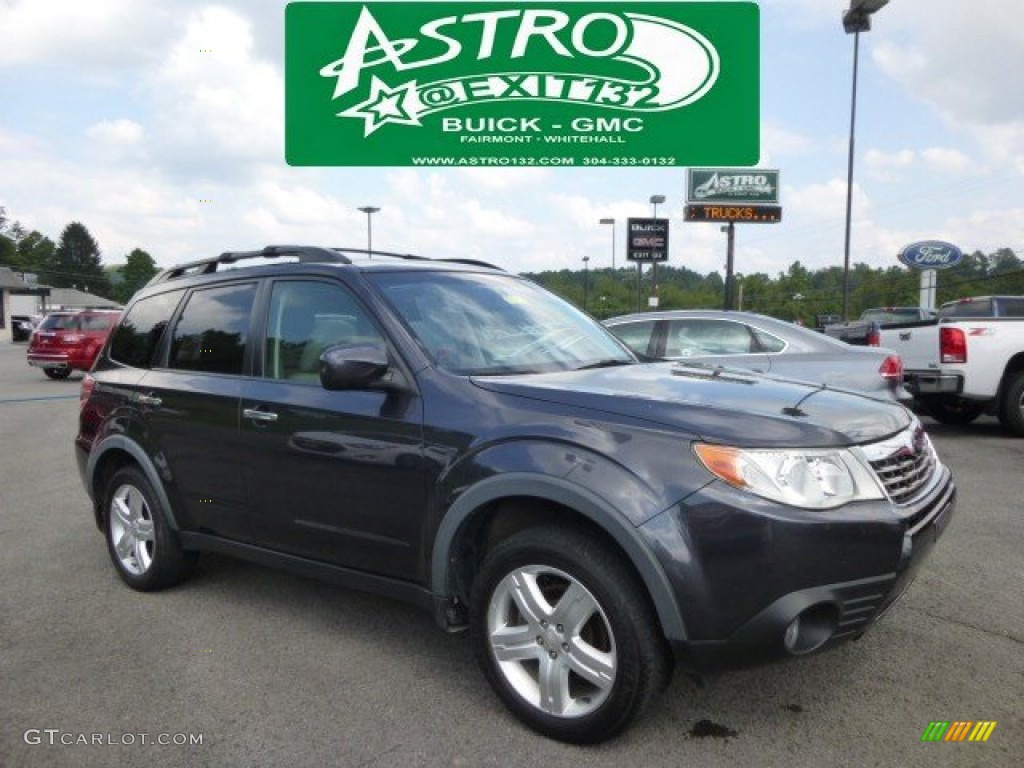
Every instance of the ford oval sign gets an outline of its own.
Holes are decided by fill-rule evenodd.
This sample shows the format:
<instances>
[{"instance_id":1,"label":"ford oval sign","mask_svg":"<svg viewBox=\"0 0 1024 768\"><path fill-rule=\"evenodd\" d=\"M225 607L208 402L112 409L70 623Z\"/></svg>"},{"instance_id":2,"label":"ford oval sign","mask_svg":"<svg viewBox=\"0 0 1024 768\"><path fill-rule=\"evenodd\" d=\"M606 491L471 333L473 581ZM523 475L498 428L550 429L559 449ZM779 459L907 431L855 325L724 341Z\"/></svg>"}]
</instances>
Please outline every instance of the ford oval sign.
<instances>
[{"instance_id":1,"label":"ford oval sign","mask_svg":"<svg viewBox=\"0 0 1024 768\"><path fill-rule=\"evenodd\" d=\"M948 269L960 263L963 258L963 253L958 247L950 243L941 241L923 241L908 245L898 255L899 260L908 267L921 270L936 269Z\"/></svg>"}]
</instances>

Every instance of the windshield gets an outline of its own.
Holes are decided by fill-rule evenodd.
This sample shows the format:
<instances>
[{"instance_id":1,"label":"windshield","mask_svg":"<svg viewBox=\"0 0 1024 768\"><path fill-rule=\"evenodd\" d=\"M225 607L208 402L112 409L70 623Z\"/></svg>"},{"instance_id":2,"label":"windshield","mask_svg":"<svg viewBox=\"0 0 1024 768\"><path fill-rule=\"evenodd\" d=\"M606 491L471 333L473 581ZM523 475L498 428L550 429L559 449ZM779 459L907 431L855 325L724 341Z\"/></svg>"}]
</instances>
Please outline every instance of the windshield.
<instances>
[{"instance_id":1,"label":"windshield","mask_svg":"<svg viewBox=\"0 0 1024 768\"><path fill-rule=\"evenodd\" d=\"M454 373L472 375L549 372L636 362L635 358L598 323L546 290L524 279L502 275L445 272L403 272L369 275L368 279L381 291L425 351L439 367Z\"/></svg>"}]
</instances>

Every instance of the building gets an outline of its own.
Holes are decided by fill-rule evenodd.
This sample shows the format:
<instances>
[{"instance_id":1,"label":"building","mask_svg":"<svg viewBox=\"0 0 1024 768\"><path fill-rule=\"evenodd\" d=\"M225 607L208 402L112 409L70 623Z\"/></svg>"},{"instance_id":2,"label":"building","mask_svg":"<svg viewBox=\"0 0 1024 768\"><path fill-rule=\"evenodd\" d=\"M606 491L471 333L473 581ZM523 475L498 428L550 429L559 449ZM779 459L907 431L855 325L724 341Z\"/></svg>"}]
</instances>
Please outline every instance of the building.
<instances>
[{"instance_id":1,"label":"building","mask_svg":"<svg viewBox=\"0 0 1024 768\"><path fill-rule=\"evenodd\" d=\"M41 315L58 310L117 309L121 308L120 303L74 288L55 288L34 283L34 276L23 276L8 267L0 267L0 340L12 341L13 317L29 317Z\"/></svg>"},{"instance_id":2,"label":"building","mask_svg":"<svg viewBox=\"0 0 1024 768\"><path fill-rule=\"evenodd\" d=\"M11 315L30 314L21 311L23 302L21 298L25 291L31 291L32 287L10 268L0 266L0 340L12 340L11 331L13 323ZM32 297L28 303L33 303L36 299Z\"/></svg>"}]
</instances>

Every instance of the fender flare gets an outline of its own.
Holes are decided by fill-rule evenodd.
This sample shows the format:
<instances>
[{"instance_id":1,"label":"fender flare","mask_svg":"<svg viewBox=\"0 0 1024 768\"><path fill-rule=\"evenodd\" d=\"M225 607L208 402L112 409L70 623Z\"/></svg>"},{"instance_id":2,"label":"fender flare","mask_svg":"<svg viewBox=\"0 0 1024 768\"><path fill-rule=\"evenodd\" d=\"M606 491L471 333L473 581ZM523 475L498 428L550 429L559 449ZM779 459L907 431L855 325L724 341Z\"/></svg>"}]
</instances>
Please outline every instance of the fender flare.
<instances>
[{"instance_id":1,"label":"fender flare","mask_svg":"<svg viewBox=\"0 0 1024 768\"><path fill-rule=\"evenodd\" d=\"M431 590L438 599L448 598L452 547L461 529L479 509L490 502L516 496L525 496L551 501L575 510L593 522L610 536L625 552L641 578L653 602L666 638L672 642L686 641L685 627L679 607L664 571L636 528L610 505L588 489L559 477L541 476L530 473L504 473L487 478L461 494L444 516L436 534L431 563Z\"/></svg>"},{"instance_id":2,"label":"fender flare","mask_svg":"<svg viewBox=\"0 0 1024 768\"><path fill-rule=\"evenodd\" d=\"M180 531L174 513L162 481L152 461L141 446L123 435L112 435L102 441L101 445L90 452L86 467L86 476L88 480L88 491L98 507L103 501L96 496L99 489L95 489L95 477L96 469L101 459L111 450L121 450L129 454L146 476L158 497L162 507L166 514L169 527L175 532Z\"/></svg>"}]
</instances>

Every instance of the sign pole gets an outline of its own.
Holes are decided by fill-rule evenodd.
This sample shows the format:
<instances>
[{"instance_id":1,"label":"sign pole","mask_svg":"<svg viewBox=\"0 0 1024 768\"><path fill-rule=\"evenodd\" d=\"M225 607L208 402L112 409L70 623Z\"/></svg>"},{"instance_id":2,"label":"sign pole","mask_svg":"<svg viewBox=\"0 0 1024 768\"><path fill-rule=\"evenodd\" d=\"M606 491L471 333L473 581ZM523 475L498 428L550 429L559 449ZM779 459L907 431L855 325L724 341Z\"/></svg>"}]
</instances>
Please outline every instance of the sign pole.
<instances>
[{"instance_id":1,"label":"sign pole","mask_svg":"<svg viewBox=\"0 0 1024 768\"><path fill-rule=\"evenodd\" d=\"M927 269L920 272L919 306L933 311L936 307L936 295L937 275L938 273L936 269Z\"/></svg>"},{"instance_id":2,"label":"sign pole","mask_svg":"<svg viewBox=\"0 0 1024 768\"><path fill-rule=\"evenodd\" d=\"M729 310L733 309L734 280L734 259L735 237L735 223L731 222L722 229L727 232L727 255L726 272L724 309Z\"/></svg>"},{"instance_id":3,"label":"sign pole","mask_svg":"<svg viewBox=\"0 0 1024 768\"><path fill-rule=\"evenodd\" d=\"M640 313L641 290L642 268L642 264L638 260L637 265L636 294L636 312Z\"/></svg>"}]
</instances>

